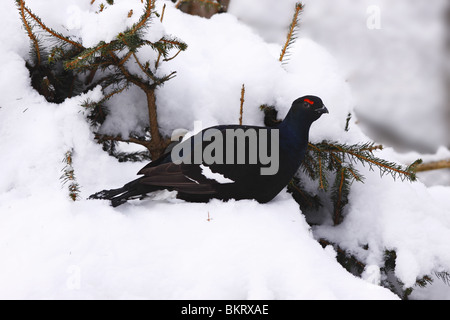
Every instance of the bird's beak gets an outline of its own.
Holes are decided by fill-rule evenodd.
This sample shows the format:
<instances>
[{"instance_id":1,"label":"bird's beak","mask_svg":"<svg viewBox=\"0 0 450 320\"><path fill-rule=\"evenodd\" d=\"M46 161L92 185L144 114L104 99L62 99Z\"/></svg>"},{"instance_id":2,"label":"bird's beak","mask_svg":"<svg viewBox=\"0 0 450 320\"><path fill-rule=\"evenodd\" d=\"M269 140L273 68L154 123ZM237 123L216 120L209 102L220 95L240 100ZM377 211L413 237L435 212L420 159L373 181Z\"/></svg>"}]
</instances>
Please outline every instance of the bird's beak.
<instances>
[{"instance_id":1,"label":"bird's beak","mask_svg":"<svg viewBox=\"0 0 450 320\"><path fill-rule=\"evenodd\" d=\"M316 112L320 114L329 113L328 109L324 106L322 108L316 109Z\"/></svg>"}]
</instances>

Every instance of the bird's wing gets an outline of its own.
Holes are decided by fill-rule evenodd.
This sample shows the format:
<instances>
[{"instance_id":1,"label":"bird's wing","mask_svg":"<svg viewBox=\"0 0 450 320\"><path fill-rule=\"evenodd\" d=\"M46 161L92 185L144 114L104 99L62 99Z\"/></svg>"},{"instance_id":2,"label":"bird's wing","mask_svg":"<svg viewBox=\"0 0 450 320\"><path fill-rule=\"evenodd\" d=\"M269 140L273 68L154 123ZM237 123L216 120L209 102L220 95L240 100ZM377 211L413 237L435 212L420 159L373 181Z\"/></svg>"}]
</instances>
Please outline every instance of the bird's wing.
<instances>
[{"instance_id":1,"label":"bird's wing","mask_svg":"<svg viewBox=\"0 0 450 320\"><path fill-rule=\"evenodd\" d=\"M137 173L138 175L143 174L144 174L143 172L145 169L152 168L156 167L162 164L171 162L170 152L163 154L162 156L155 160L149 163L144 167Z\"/></svg>"},{"instance_id":2,"label":"bird's wing","mask_svg":"<svg viewBox=\"0 0 450 320\"><path fill-rule=\"evenodd\" d=\"M173 164L171 156L169 152L160 158L150 163L140 170L137 174L143 174L142 183L169 188L182 192L189 193L194 193L215 194L218 185L223 184L223 180L232 180L224 183L232 183L235 182L241 185L246 185L254 183L258 183L261 173L261 169L264 165L260 163L259 158L257 164L232 164L228 163L220 164L215 163L209 164L204 162L201 164ZM226 136L226 129L261 129L261 127L230 125L224 126L217 126L213 128L222 132ZM181 143L185 146L188 153L193 155L195 141L192 137ZM202 150L212 142L209 141L202 141ZM248 156L249 145L246 144L245 151ZM215 174L220 176L218 178L214 177ZM237 150L233 150L235 155ZM194 162L192 157L191 163Z\"/></svg>"},{"instance_id":3,"label":"bird's wing","mask_svg":"<svg viewBox=\"0 0 450 320\"><path fill-rule=\"evenodd\" d=\"M216 188L217 182L208 179L202 175L200 166L196 165L188 165L182 164L178 165L173 163L165 163L155 167L143 168L140 173L145 175L139 180L143 184L164 187L185 193L202 194L212 194L216 193Z\"/></svg>"},{"instance_id":4,"label":"bird's wing","mask_svg":"<svg viewBox=\"0 0 450 320\"><path fill-rule=\"evenodd\" d=\"M220 164L215 163L208 165L209 169L214 173L222 174L224 177L244 185L248 185L253 183L257 183L258 179L261 175L261 167L267 167L260 162L259 153L258 155L257 162L254 164L244 163L246 164L238 164L236 158L232 164L228 163ZM220 126L220 131L225 132L226 129L242 129L246 130L251 129L256 131L259 140L259 129L265 129L270 131L270 128L259 127L253 126L247 126L229 125L227 126ZM245 157L248 161L250 147L247 142L245 145ZM234 153L235 157L237 153L237 149L235 145ZM227 152L226 148L224 152Z\"/></svg>"}]
</instances>

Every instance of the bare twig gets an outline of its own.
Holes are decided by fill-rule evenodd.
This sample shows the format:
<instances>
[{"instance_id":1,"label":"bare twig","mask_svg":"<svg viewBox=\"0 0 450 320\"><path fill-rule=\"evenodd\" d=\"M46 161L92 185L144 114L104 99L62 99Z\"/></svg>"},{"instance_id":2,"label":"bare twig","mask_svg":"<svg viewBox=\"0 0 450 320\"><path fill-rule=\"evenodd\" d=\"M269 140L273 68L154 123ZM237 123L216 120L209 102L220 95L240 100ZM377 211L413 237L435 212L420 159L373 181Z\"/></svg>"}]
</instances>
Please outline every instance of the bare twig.
<instances>
[{"instance_id":1,"label":"bare twig","mask_svg":"<svg viewBox=\"0 0 450 320\"><path fill-rule=\"evenodd\" d=\"M243 106L244 104L245 86L243 83L241 91L240 106L240 111L239 124L242 125L243 119Z\"/></svg>"},{"instance_id":2,"label":"bare twig","mask_svg":"<svg viewBox=\"0 0 450 320\"><path fill-rule=\"evenodd\" d=\"M417 165L415 169L416 172L421 172L435 170L442 169L446 169L450 168L450 159L446 159L448 160L443 160L430 162Z\"/></svg>"},{"instance_id":3,"label":"bare twig","mask_svg":"<svg viewBox=\"0 0 450 320\"><path fill-rule=\"evenodd\" d=\"M164 4L162 10L160 21L161 22L163 22L164 15L166 7L166 4Z\"/></svg>"}]
</instances>

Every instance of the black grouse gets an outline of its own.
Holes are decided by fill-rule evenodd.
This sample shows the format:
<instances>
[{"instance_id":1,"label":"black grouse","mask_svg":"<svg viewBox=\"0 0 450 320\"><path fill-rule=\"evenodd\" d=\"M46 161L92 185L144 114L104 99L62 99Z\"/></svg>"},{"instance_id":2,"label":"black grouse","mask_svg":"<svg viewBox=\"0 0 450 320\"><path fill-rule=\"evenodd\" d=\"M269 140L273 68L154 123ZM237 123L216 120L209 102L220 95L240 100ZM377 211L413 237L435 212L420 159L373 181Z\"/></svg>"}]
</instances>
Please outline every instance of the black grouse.
<instances>
[{"instance_id":1,"label":"black grouse","mask_svg":"<svg viewBox=\"0 0 450 320\"><path fill-rule=\"evenodd\" d=\"M101 191L90 196L90 199L108 199L115 208L131 199L143 199L150 193L161 190L177 191L177 198L192 202L206 202L213 198L224 200L254 199L262 203L272 200L291 180L300 166L307 151L310 125L328 111L321 99L315 96L304 96L294 101L285 119L274 127L269 128L265 127L234 125L221 125L205 129L175 146L172 150L144 167L137 173L143 176L126 184L121 188Z\"/></svg>"}]
</instances>

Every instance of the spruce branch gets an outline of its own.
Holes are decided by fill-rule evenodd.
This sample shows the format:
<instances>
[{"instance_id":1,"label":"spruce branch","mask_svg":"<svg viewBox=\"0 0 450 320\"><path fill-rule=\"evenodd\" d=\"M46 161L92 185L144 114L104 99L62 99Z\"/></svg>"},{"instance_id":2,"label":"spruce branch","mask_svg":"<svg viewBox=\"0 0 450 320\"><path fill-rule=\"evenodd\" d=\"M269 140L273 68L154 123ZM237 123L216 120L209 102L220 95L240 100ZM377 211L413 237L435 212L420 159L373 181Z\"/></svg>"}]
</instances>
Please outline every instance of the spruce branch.
<instances>
[{"instance_id":1,"label":"spruce branch","mask_svg":"<svg viewBox=\"0 0 450 320\"><path fill-rule=\"evenodd\" d=\"M284 46L282 48L279 59L280 63L285 61L284 59L287 54L289 49L292 45L295 42L299 24L299 17L305 6L301 3L299 2L295 4L295 9L291 24L290 23L289 29Z\"/></svg>"},{"instance_id":2,"label":"spruce branch","mask_svg":"<svg viewBox=\"0 0 450 320\"><path fill-rule=\"evenodd\" d=\"M159 66L159 62L160 64L161 57L164 57L164 61L169 61L175 58L181 51L185 51L187 49L187 45L183 42L175 38L171 38L166 36L162 37L159 41L155 43L148 41L145 42L158 52L158 57L155 63L155 68L156 70ZM174 48L178 49L178 51L175 55L170 58L168 58L169 51Z\"/></svg>"},{"instance_id":3,"label":"spruce branch","mask_svg":"<svg viewBox=\"0 0 450 320\"><path fill-rule=\"evenodd\" d=\"M337 252L336 259L346 270L356 276L360 277L366 268L366 264L359 259L354 255L350 253L346 250L342 248L337 244L327 240L327 239L322 238L318 240L320 245L324 248L328 246L332 246L335 251Z\"/></svg>"},{"instance_id":4,"label":"spruce branch","mask_svg":"<svg viewBox=\"0 0 450 320\"><path fill-rule=\"evenodd\" d=\"M70 70L79 69L90 69L92 64L97 64L96 58L96 54L111 45L108 43L102 42L95 47L86 49L78 55L74 57L71 61L65 63L65 68ZM102 55L100 53L98 56Z\"/></svg>"},{"instance_id":5,"label":"spruce branch","mask_svg":"<svg viewBox=\"0 0 450 320\"><path fill-rule=\"evenodd\" d=\"M295 176L290 182L287 187L287 191L292 194L295 201L299 204L302 211L313 210L318 210L322 205L320 198L316 195L314 195L305 190L304 186L301 180L298 176Z\"/></svg>"},{"instance_id":6,"label":"spruce branch","mask_svg":"<svg viewBox=\"0 0 450 320\"><path fill-rule=\"evenodd\" d=\"M148 151L140 151L136 152L114 152L109 155L113 156L118 159L119 162L134 162L151 161L151 159L150 155Z\"/></svg>"},{"instance_id":7,"label":"spruce branch","mask_svg":"<svg viewBox=\"0 0 450 320\"><path fill-rule=\"evenodd\" d=\"M324 171L322 167L322 160L320 154L317 160L318 162L319 180L319 189L324 190L324 191L327 189L328 185L327 186L327 181L324 176Z\"/></svg>"},{"instance_id":8,"label":"spruce branch","mask_svg":"<svg viewBox=\"0 0 450 320\"><path fill-rule=\"evenodd\" d=\"M316 159L314 153L308 152L306 154L303 162L301 168L313 181L315 181L319 179L319 173L318 162L314 160Z\"/></svg>"},{"instance_id":9,"label":"spruce branch","mask_svg":"<svg viewBox=\"0 0 450 320\"><path fill-rule=\"evenodd\" d=\"M335 154L338 159L342 161L346 160L351 164L358 162L364 165L369 165L369 168L373 170L374 167L378 167L381 176L388 173L394 178L399 177L403 180L416 181L416 176L414 171L417 161L412 165L405 168L402 166L397 164L374 156L373 151L382 149L383 147L370 142L361 144L347 145L341 144L337 142L323 141L322 143L314 144L314 150L319 150L319 152L330 153Z\"/></svg>"},{"instance_id":10,"label":"spruce branch","mask_svg":"<svg viewBox=\"0 0 450 320\"><path fill-rule=\"evenodd\" d=\"M419 287L423 288L432 283L433 283L433 279L431 275L425 275L421 277L416 279L414 286L410 287L405 287L404 283L395 275L396 264L397 254L395 250L390 250L386 249L384 256L384 266L380 268L380 269L384 275L384 279L381 283L382 285L401 297L404 300L408 300L415 287ZM445 284L450 285L450 274L446 271L435 271L434 274L438 279L442 280Z\"/></svg>"},{"instance_id":11,"label":"spruce branch","mask_svg":"<svg viewBox=\"0 0 450 320\"><path fill-rule=\"evenodd\" d=\"M52 44L45 72L30 69L30 73L37 74L32 82L34 87L50 101L62 102L67 96L91 90L100 84L104 96L102 100L94 103L89 102L84 105L92 113L87 117L96 127L103 122L107 114L107 110L104 104L112 97L123 92L133 85L142 90L146 95L148 114L148 126L149 140L133 138L126 141L143 145L148 149L154 159L160 156L170 142L162 137L158 122L155 90L166 82L175 77L176 72L170 72L164 75L158 75L150 69L151 60L143 63L139 60L138 52L141 47L148 46L157 52L159 57L155 64L155 70L162 61L166 62L174 59L188 47L185 43L174 37L165 35L157 41L151 42L145 39L145 34L149 28L153 15L158 16L162 22L164 15L164 8L161 17L155 10L155 0L146 0L144 10L138 21L108 42L102 41L91 47L86 48L69 37L59 33L48 27L26 7L24 0L16 0L23 23L35 49L37 57L38 65L43 63L43 50L36 35L34 28L42 30L48 40L46 44ZM56 70L63 70L64 82L64 88L58 88L60 80L53 76ZM136 62L140 70L135 73L128 67L131 59ZM75 89L79 84L79 76L82 72L89 75L83 78L82 89ZM119 141L119 137L114 137L108 141ZM134 13L130 10L126 16L130 17ZM102 2L101 9L106 9ZM107 3L112 6L113 1ZM64 90L64 94L59 93Z\"/></svg>"},{"instance_id":12,"label":"spruce branch","mask_svg":"<svg viewBox=\"0 0 450 320\"><path fill-rule=\"evenodd\" d=\"M126 90L130 87L130 83L128 81L124 81L124 84L120 85L120 82L119 84L115 84L116 86L116 88L112 90L103 97L104 98L97 103L100 104L101 104L105 102L111 98L115 95L120 93Z\"/></svg>"},{"instance_id":13,"label":"spruce branch","mask_svg":"<svg viewBox=\"0 0 450 320\"><path fill-rule=\"evenodd\" d=\"M333 213L333 220L335 226L341 223L343 219L343 210L345 206L348 202L348 197L350 192L351 178L346 168L342 167L336 174L335 183L334 181L333 188L331 197L333 204L334 208Z\"/></svg>"},{"instance_id":14,"label":"spruce branch","mask_svg":"<svg viewBox=\"0 0 450 320\"><path fill-rule=\"evenodd\" d=\"M69 183L68 188L69 192L69 196L72 200L73 201L77 201L79 198L80 189L79 185L76 180L73 165L73 152L74 151L70 150L65 153L63 161L66 164L62 171L63 171L63 175L60 178L64 186L67 183Z\"/></svg>"},{"instance_id":15,"label":"spruce branch","mask_svg":"<svg viewBox=\"0 0 450 320\"><path fill-rule=\"evenodd\" d=\"M319 191L327 192L329 187L329 178L334 175L334 181L332 185L330 197L333 207L333 220L336 225L342 221L344 209L348 201L351 184L355 181L364 182L364 177L359 171L356 165L357 163L367 166L373 171L377 167L381 175L390 174L395 180L398 176L402 180L415 181L417 166L421 163L420 159L406 167L380 158L375 156L373 153L384 148L372 142L361 143L352 145L344 144L334 141L325 140L320 143L309 143L308 148L301 166L301 171L313 181L317 181ZM274 106L263 105L259 108L264 112L264 123L266 126L273 127L277 126L281 120L277 119L277 111ZM298 200L302 197L297 195L296 201L302 205ZM294 188L290 184L292 191L299 191Z\"/></svg>"},{"instance_id":16,"label":"spruce branch","mask_svg":"<svg viewBox=\"0 0 450 320\"><path fill-rule=\"evenodd\" d=\"M114 136L106 135L96 134L95 139L99 141L99 142L110 141L123 142L128 143L132 143L140 145L145 147L148 148L150 142L148 140L144 140L132 137L130 137L127 139L125 139L120 136Z\"/></svg>"},{"instance_id":17,"label":"spruce branch","mask_svg":"<svg viewBox=\"0 0 450 320\"><path fill-rule=\"evenodd\" d=\"M157 59L155 62L155 69L158 69L160 61L162 55L163 54L159 51Z\"/></svg>"},{"instance_id":18,"label":"spruce branch","mask_svg":"<svg viewBox=\"0 0 450 320\"><path fill-rule=\"evenodd\" d=\"M416 181L415 168L420 159L406 168L395 163L374 156L373 152L382 149L382 147L373 143L366 143L350 145L341 144L337 142L323 141L324 142L314 144L309 142L308 151L302 164L303 171L313 180L318 181L318 186L319 190L327 191L328 187L328 173L333 173L335 176L331 194L331 199L334 207L333 212L333 220L336 226L342 221L343 217L344 208L347 203L351 185L353 181L363 182L364 178L354 165L359 162L364 166L368 165L371 170L378 168L381 176L389 173L395 180L398 176L402 180Z\"/></svg>"},{"instance_id":19,"label":"spruce branch","mask_svg":"<svg viewBox=\"0 0 450 320\"><path fill-rule=\"evenodd\" d=\"M173 37L165 36L156 42L144 41L148 44L153 48L159 52L160 52L162 56L167 57L170 50L175 48L179 50L183 51L187 49L187 45L185 43L178 39Z\"/></svg>"},{"instance_id":20,"label":"spruce branch","mask_svg":"<svg viewBox=\"0 0 450 320\"><path fill-rule=\"evenodd\" d=\"M417 279L415 285L420 287L423 288L432 283L433 283L433 279L430 276L426 275L421 278Z\"/></svg>"},{"instance_id":21,"label":"spruce branch","mask_svg":"<svg viewBox=\"0 0 450 320\"><path fill-rule=\"evenodd\" d=\"M144 13L141 17L138 22L133 25L130 30L129 33L135 33L140 30L144 27L146 27L150 19L152 12L154 9L156 0L147 0L145 8Z\"/></svg>"},{"instance_id":22,"label":"spruce branch","mask_svg":"<svg viewBox=\"0 0 450 320\"><path fill-rule=\"evenodd\" d=\"M34 47L34 52L37 57L37 62L36 64L38 67L41 63L41 52L38 40L36 36L34 34L32 30L32 26L28 23L28 20L26 16L25 5L24 1L20 1L18 0L17 3L18 4L22 22L26 30L28 35L32 42Z\"/></svg>"},{"instance_id":23,"label":"spruce branch","mask_svg":"<svg viewBox=\"0 0 450 320\"><path fill-rule=\"evenodd\" d=\"M450 273L446 271L438 271L434 272L435 276L442 281L447 285L450 286Z\"/></svg>"},{"instance_id":24,"label":"spruce branch","mask_svg":"<svg viewBox=\"0 0 450 320\"><path fill-rule=\"evenodd\" d=\"M32 50L31 51L31 63L27 61L26 66L30 73L32 87L47 99L48 102L59 103L72 96L82 92L81 88L75 74L60 67L63 60L78 54L82 46L78 43L66 37L50 28L41 21L26 5L25 0L16 0L16 4L19 10L20 17L31 43Z\"/></svg>"},{"instance_id":25,"label":"spruce branch","mask_svg":"<svg viewBox=\"0 0 450 320\"><path fill-rule=\"evenodd\" d=\"M63 35L48 27L41 21L41 19L31 12L31 10L25 6L25 1L23 0L16 0L16 1L20 6L29 16L32 20L53 37L58 39L71 45L80 49L84 49L84 47L79 43L71 40Z\"/></svg>"},{"instance_id":26,"label":"spruce branch","mask_svg":"<svg viewBox=\"0 0 450 320\"><path fill-rule=\"evenodd\" d=\"M170 61L177 57L184 49L179 49L175 55L169 58L165 58L164 60L165 62Z\"/></svg>"},{"instance_id":27,"label":"spruce branch","mask_svg":"<svg viewBox=\"0 0 450 320\"><path fill-rule=\"evenodd\" d=\"M104 122L108 113L108 111L105 105L96 101L93 101L89 99L87 99L80 105L85 109L86 109L90 111L87 117L92 127L97 128Z\"/></svg>"},{"instance_id":28,"label":"spruce branch","mask_svg":"<svg viewBox=\"0 0 450 320\"><path fill-rule=\"evenodd\" d=\"M154 81L152 82L156 82L157 80L151 71L148 66L146 66L142 65L142 64L135 53L133 52L132 54L135 59L136 62L144 74L148 77Z\"/></svg>"},{"instance_id":29,"label":"spruce branch","mask_svg":"<svg viewBox=\"0 0 450 320\"><path fill-rule=\"evenodd\" d=\"M410 287L405 287L404 283L395 275L397 254L395 250L386 249L384 253L383 263L380 267L381 279L381 286L385 287L404 300L408 300L415 287L423 288L432 283L433 283L433 279L429 274L416 279L414 286ZM336 257L337 262L341 264L347 271L358 277L361 277L366 268L366 263L347 250L341 247L337 244L323 238L318 240L320 245L324 248L331 245L337 254ZM448 285L450 285L450 274L444 270L440 272L434 272L434 275ZM361 248L368 250L368 244Z\"/></svg>"}]
</instances>

